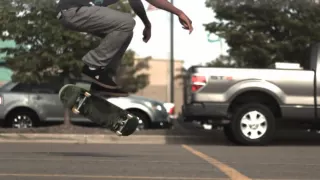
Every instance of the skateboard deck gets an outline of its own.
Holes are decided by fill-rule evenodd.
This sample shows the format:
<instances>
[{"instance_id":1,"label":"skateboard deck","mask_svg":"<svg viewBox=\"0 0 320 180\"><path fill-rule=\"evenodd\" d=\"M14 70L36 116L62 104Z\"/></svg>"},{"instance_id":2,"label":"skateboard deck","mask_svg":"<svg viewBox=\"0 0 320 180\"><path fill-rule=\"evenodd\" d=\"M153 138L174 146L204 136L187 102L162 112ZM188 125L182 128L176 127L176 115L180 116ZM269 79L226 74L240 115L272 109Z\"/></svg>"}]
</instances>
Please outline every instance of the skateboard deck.
<instances>
[{"instance_id":1,"label":"skateboard deck","mask_svg":"<svg viewBox=\"0 0 320 180\"><path fill-rule=\"evenodd\" d=\"M88 90L72 84L66 84L60 89L59 93L59 97L64 106L70 110L75 114L79 114L102 126L106 126L111 121L116 122L114 121L121 120L126 121L126 123L121 130L121 134L116 133L123 136L128 136L134 133L139 123L139 119L135 116L122 109L114 104L99 96L92 93Z\"/></svg>"}]
</instances>

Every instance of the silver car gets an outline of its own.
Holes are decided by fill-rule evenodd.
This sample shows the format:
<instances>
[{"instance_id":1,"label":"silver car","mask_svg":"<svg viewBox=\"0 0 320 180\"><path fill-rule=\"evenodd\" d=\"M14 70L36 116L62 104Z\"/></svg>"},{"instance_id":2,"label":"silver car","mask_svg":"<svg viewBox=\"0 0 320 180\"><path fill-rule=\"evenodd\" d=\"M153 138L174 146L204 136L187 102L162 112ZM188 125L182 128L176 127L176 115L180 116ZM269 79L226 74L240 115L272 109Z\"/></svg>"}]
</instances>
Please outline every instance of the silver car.
<instances>
[{"instance_id":1,"label":"silver car","mask_svg":"<svg viewBox=\"0 0 320 180\"><path fill-rule=\"evenodd\" d=\"M15 128L25 128L37 126L45 122L64 122L64 111L63 106L59 99L58 95L59 89L64 85L59 83L26 84L22 83L8 82L0 87L0 118L3 125ZM111 102L128 111L138 116L141 120L140 128L144 129L160 127L169 127L172 125L171 120L162 102L147 98L133 95L126 97L118 97L106 98L106 100ZM90 120L79 115L73 114L71 112L71 122L91 122ZM76 84L86 88L90 86L90 82L83 80L71 80L71 84Z\"/></svg>"}]
</instances>

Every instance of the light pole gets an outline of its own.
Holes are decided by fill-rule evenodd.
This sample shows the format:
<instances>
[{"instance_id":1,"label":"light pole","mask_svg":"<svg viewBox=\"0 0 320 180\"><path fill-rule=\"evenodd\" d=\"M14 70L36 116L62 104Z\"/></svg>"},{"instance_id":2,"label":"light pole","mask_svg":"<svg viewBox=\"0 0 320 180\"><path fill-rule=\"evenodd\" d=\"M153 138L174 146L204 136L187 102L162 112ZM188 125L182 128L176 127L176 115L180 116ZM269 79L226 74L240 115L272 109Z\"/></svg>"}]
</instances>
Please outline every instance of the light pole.
<instances>
[{"instance_id":1,"label":"light pole","mask_svg":"<svg viewBox=\"0 0 320 180\"><path fill-rule=\"evenodd\" d=\"M174 18L173 20L174 16L171 12L170 17L170 102L173 103L174 103ZM172 5L174 2L174 0L171 0Z\"/></svg>"}]
</instances>

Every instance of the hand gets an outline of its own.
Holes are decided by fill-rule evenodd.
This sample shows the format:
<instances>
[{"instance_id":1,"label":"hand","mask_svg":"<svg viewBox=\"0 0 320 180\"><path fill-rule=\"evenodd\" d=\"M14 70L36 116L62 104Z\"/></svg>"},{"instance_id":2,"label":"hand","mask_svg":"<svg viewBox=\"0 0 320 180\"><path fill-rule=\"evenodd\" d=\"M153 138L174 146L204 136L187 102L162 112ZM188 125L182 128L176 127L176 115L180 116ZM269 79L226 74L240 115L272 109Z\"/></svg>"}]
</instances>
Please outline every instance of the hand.
<instances>
[{"instance_id":1,"label":"hand","mask_svg":"<svg viewBox=\"0 0 320 180\"><path fill-rule=\"evenodd\" d=\"M147 27L146 25L143 31L143 40L146 44L148 42L151 37L151 25L147 25Z\"/></svg>"},{"instance_id":2,"label":"hand","mask_svg":"<svg viewBox=\"0 0 320 180\"><path fill-rule=\"evenodd\" d=\"M189 30L189 34L191 34L193 30L192 22L187 16L187 15L182 12L183 13L179 14L179 17L178 15L180 23L182 24L184 29Z\"/></svg>"}]
</instances>

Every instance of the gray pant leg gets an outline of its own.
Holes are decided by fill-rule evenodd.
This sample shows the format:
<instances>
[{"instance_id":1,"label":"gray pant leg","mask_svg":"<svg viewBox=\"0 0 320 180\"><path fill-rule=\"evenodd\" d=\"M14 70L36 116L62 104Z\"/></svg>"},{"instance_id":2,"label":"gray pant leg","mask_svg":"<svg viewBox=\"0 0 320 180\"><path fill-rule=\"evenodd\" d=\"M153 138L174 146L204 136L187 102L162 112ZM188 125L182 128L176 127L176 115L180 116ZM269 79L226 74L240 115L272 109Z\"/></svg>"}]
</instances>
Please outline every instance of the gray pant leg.
<instances>
[{"instance_id":1,"label":"gray pant leg","mask_svg":"<svg viewBox=\"0 0 320 180\"><path fill-rule=\"evenodd\" d=\"M103 36L100 45L87 53L83 58L84 63L91 66L96 67L105 67L109 64L108 68L115 70L119 64L122 57L130 43L133 35L133 31L135 24L133 17L129 14L120 12L106 7L93 6L91 7L83 7L76 12L76 8L71 9L63 12L63 21L65 26L70 29L76 31L85 32L96 35Z\"/></svg>"},{"instance_id":2,"label":"gray pant leg","mask_svg":"<svg viewBox=\"0 0 320 180\"><path fill-rule=\"evenodd\" d=\"M128 47L129 46L133 36L133 31L121 47L120 49L114 57L107 66L106 69L114 75L116 74L119 67L121 63L122 58Z\"/></svg>"}]
</instances>

